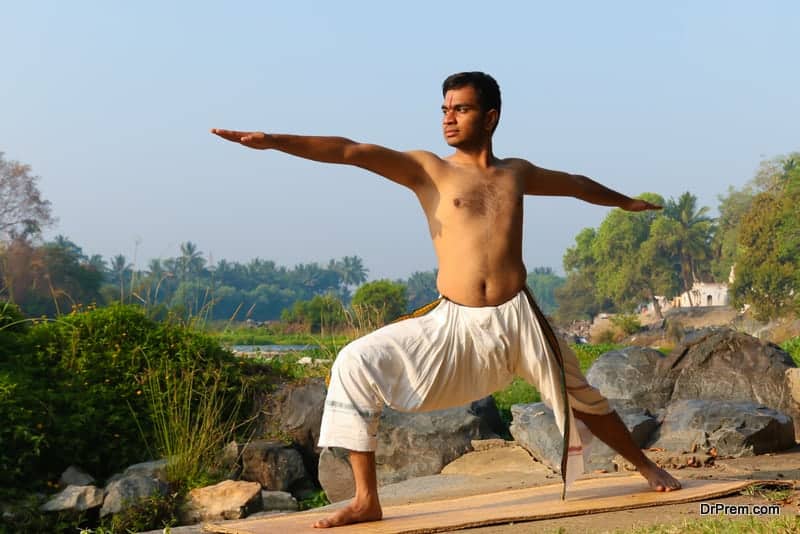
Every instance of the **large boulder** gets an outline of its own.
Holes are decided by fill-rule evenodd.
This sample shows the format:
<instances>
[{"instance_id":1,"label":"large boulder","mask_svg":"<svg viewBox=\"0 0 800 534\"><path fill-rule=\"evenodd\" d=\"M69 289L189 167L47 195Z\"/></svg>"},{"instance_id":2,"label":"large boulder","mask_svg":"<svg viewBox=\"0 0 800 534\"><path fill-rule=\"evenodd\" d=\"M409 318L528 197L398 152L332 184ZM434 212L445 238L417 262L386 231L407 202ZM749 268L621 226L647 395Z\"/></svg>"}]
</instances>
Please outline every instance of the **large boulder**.
<instances>
[{"instance_id":1,"label":"large boulder","mask_svg":"<svg viewBox=\"0 0 800 534\"><path fill-rule=\"evenodd\" d=\"M291 439L301 453L307 470L314 479L317 475L317 466L319 455L321 451L317 445L319 437L322 414L327 391L324 380L320 378L312 378L300 383L286 384L267 398L262 413L268 416L263 422L262 434L267 435L279 433Z\"/></svg>"},{"instance_id":2,"label":"large boulder","mask_svg":"<svg viewBox=\"0 0 800 534\"><path fill-rule=\"evenodd\" d=\"M669 385L661 382L655 373L665 358L659 351L650 348L634 346L608 352L600 356L592 365L586 375L587 381L599 390L607 399L627 399L635 405L655 411L667 404L671 393Z\"/></svg>"},{"instance_id":3,"label":"large boulder","mask_svg":"<svg viewBox=\"0 0 800 534\"><path fill-rule=\"evenodd\" d=\"M516 405L511 406L512 420L510 431L516 442L529 451L532 456L556 472L560 473L561 457L563 450L563 438L556 424L553 411L542 402ZM631 433L635 443L641 448L645 446L658 426L658 422L644 409L632 407L623 407L615 400L612 404ZM598 439L593 438L586 454L584 467L587 472L597 470L614 471L619 469L615 462L616 452Z\"/></svg>"},{"instance_id":4,"label":"large boulder","mask_svg":"<svg viewBox=\"0 0 800 534\"><path fill-rule=\"evenodd\" d=\"M471 440L495 436L487 422L474 414L472 405L422 413L403 413L386 408L382 413L379 426L376 460L378 483L384 485L402 481L410 478L438 474L445 465L472 449ZM319 481L331 502L347 499L354 495L354 487L347 452L340 449L324 449L319 462ZM484 414L492 412L487 403L481 403L479 411Z\"/></svg>"},{"instance_id":5,"label":"large boulder","mask_svg":"<svg viewBox=\"0 0 800 534\"><path fill-rule=\"evenodd\" d=\"M292 485L306 477L306 472L302 457L299 452L292 447L281 442L273 441L257 440L247 444L242 453L242 467L241 480L259 482L264 489L283 491L288 490Z\"/></svg>"},{"instance_id":6,"label":"large boulder","mask_svg":"<svg viewBox=\"0 0 800 534\"><path fill-rule=\"evenodd\" d=\"M734 402L699 400L679 400L671 403L666 409L661 426L655 433L653 447L660 448L677 453L705 451L715 447L717 455L734 457L748 456L787 449L795 446L795 436L791 417L770 408L749 402Z\"/></svg>"},{"instance_id":7,"label":"large boulder","mask_svg":"<svg viewBox=\"0 0 800 534\"><path fill-rule=\"evenodd\" d=\"M252 482L226 480L214 485L195 489L189 492L186 503L181 512L181 519L183 523L191 524L204 521L239 519L261 510L263 506L260 483Z\"/></svg>"},{"instance_id":8,"label":"large boulder","mask_svg":"<svg viewBox=\"0 0 800 534\"><path fill-rule=\"evenodd\" d=\"M729 329L710 329L700 332L674 349L658 366L656 382L652 385L655 391L671 390L670 402L690 399L752 402L789 415L794 420L795 432L800 435L800 409L793 399L786 371L796 367L789 354L775 345ZM643 407L651 409L661 407L644 405Z\"/></svg>"},{"instance_id":9,"label":"large boulder","mask_svg":"<svg viewBox=\"0 0 800 534\"><path fill-rule=\"evenodd\" d=\"M105 489L105 496L100 513L101 517L118 512L141 500L151 496L155 493L166 494L168 487L163 481L147 476L139 474L132 474L123 476L108 484Z\"/></svg>"}]
</instances>

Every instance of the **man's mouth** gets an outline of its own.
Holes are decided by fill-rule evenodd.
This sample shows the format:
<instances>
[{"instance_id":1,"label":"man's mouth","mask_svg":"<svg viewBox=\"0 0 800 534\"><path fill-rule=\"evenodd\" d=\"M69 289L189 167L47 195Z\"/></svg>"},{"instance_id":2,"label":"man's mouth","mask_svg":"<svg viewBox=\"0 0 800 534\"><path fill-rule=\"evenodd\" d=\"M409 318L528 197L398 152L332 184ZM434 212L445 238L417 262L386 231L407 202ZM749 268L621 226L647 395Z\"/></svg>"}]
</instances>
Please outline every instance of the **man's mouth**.
<instances>
[{"instance_id":1,"label":"man's mouth","mask_svg":"<svg viewBox=\"0 0 800 534\"><path fill-rule=\"evenodd\" d=\"M453 136L457 134L458 132L458 130L445 130L445 136Z\"/></svg>"}]
</instances>

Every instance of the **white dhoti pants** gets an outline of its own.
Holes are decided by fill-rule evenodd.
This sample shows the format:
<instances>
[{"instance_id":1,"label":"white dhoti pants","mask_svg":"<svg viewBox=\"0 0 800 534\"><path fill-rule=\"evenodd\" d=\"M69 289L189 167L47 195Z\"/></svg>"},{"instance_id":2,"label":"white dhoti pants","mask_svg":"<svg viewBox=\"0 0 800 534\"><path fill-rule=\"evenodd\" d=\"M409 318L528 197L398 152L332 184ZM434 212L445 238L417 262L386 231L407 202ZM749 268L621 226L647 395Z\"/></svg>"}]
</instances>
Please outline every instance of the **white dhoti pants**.
<instances>
[{"instance_id":1,"label":"white dhoti pants","mask_svg":"<svg viewBox=\"0 0 800 534\"><path fill-rule=\"evenodd\" d=\"M420 316L401 319L352 342L341 350L333 364L321 426L319 447L338 447L358 451L375 451L377 444L378 421L383 405L404 412L430 411L464 405L506 387L516 375L538 388L543 402L553 409L557 425L565 440L562 474L565 486L583 473L583 453L591 435L582 423L577 429L571 409L600 416L612 411L608 401L593 387L586 382L574 353L563 341L557 340L526 287L510 300L498 306L474 307L460 305L444 298Z\"/></svg>"}]
</instances>

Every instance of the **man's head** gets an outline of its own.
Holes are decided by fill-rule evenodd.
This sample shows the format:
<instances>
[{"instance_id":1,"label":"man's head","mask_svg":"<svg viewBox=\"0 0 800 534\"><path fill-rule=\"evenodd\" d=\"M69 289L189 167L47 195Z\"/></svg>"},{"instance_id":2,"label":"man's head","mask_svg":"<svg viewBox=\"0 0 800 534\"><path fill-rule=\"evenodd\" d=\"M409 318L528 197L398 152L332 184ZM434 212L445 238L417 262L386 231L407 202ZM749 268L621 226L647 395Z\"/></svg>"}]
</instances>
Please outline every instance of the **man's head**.
<instances>
[{"instance_id":1,"label":"man's head","mask_svg":"<svg viewBox=\"0 0 800 534\"><path fill-rule=\"evenodd\" d=\"M453 146L458 146L468 140L464 135L470 138L477 134L492 135L498 124L501 107L500 89L494 78L482 72L460 72L446 78L442 86L444 101L442 108L444 115L444 129L447 142Z\"/></svg>"},{"instance_id":2,"label":"man's head","mask_svg":"<svg viewBox=\"0 0 800 534\"><path fill-rule=\"evenodd\" d=\"M485 73L477 71L472 71L453 74L447 77L443 83L442 88L443 96L446 96L447 92L452 89L458 89L469 85L475 89L481 108L484 113L493 109L497 110L498 120L501 109L501 97L499 85L493 77Z\"/></svg>"}]
</instances>

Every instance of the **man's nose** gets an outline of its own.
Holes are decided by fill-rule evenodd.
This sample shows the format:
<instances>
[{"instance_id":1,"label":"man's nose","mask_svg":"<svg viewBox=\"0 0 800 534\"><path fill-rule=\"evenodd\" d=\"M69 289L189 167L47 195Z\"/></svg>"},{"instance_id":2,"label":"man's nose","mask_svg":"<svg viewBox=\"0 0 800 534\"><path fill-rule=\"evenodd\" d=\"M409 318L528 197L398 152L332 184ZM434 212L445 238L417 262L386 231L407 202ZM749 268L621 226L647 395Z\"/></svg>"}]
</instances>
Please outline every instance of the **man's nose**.
<instances>
[{"instance_id":1,"label":"man's nose","mask_svg":"<svg viewBox=\"0 0 800 534\"><path fill-rule=\"evenodd\" d=\"M453 110L450 110L445 112L443 118L443 122L446 124L450 124L455 122L455 114Z\"/></svg>"}]
</instances>

